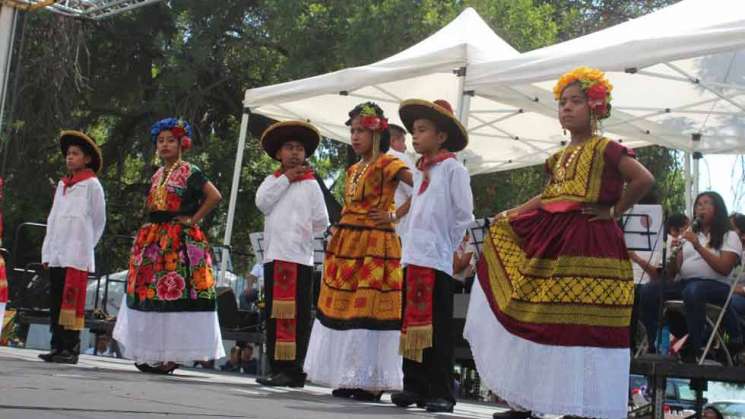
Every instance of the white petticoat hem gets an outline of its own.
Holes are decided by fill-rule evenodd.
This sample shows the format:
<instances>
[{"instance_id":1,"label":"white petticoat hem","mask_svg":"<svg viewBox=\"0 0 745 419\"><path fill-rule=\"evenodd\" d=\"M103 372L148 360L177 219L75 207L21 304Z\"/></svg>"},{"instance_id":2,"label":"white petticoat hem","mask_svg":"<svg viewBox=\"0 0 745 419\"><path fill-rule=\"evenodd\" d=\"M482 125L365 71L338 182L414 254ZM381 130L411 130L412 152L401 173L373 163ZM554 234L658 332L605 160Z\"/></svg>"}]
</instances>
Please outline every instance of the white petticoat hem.
<instances>
[{"instance_id":1,"label":"white petticoat hem","mask_svg":"<svg viewBox=\"0 0 745 419\"><path fill-rule=\"evenodd\" d=\"M113 337L118 343L124 357L140 363L174 362L189 365L194 361L204 361L221 358L225 356L217 313L213 311L187 312L147 312L129 309L126 303L126 295L117 316Z\"/></svg>"},{"instance_id":2,"label":"white petticoat hem","mask_svg":"<svg viewBox=\"0 0 745 419\"><path fill-rule=\"evenodd\" d=\"M477 279L471 293L464 334L469 343L481 381L492 391L511 405L543 415L572 415L586 417L613 418L626 418L627 414L630 356L629 349L555 346L540 344L513 335L506 330L495 316Z\"/></svg>"},{"instance_id":3,"label":"white petticoat hem","mask_svg":"<svg viewBox=\"0 0 745 419\"><path fill-rule=\"evenodd\" d=\"M311 382L333 388L359 388L371 391L381 391L402 390L403 386L402 357L398 354L400 335L400 331L359 329L343 330L330 329L315 319L304 365L304 369Z\"/></svg>"}]
</instances>

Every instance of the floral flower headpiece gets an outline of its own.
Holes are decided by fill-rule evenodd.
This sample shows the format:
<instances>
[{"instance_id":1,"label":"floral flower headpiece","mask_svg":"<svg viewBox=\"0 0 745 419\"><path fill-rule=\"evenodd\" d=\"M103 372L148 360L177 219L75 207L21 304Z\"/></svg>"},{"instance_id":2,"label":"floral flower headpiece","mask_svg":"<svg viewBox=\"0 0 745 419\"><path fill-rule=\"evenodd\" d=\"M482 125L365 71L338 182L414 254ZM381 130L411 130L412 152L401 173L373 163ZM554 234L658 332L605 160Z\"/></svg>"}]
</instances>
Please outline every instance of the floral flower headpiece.
<instances>
[{"instance_id":1,"label":"floral flower headpiece","mask_svg":"<svg viewBox=\"0 0 745 419\"><path fill-rule=\"evenodd\" d=\"M555 100L559 100L564 89L569 85L577 81L585 94L590 108L598 120L606 118L610 116L610 103L612 99L611 94L613 87L611 83L605 78L605 73L598 69L582 66L566 73L560 77L553 90Z\"/></svg>"},{"instance_id":2,"label":"floral flower headpiece","mask_svg":"<svg viewBox=\"0 0 745 419\"><path fill-rule=\"evenodd\" d=\"M384 117L382 109L377 105L371 102L363 103L354 109L350 115L355 113L355 111L359 111L358 114L360 117L360 123L363 127L372 131L381 132L389 128L388 119Z\"/></svg>"},{"instance_id":3,"label":"floral flower headpiece","mask_svg":"<svg viewBox=\"0 0 745 419\"><path fill-rule=\"evenodd\" d=\"M162 131L169 130L176 138L180 140L180 145L183 150L187 150L191 148L192 142L191 138L192 134L192 129L189 123L180 118L172 118L174 117L161 120L152 125L150 132L152 141L156 142L158 136Z\"/></svg>"}]
</instances>

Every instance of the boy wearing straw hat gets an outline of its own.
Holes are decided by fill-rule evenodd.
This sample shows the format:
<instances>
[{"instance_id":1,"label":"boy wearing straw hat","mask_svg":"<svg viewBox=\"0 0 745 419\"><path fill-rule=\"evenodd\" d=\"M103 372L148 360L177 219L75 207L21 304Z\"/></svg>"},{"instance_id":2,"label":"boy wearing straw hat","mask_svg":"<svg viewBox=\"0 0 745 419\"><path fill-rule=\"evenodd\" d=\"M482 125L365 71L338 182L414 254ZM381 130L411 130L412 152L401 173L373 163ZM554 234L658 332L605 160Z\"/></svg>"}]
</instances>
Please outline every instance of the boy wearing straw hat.
<instances>
[{"instance_id":1,"label":"boy wearing straw hat","mask_svg":"<svg viewBox=\"0 0 745 419\"><path fill-rule=\"evenodd\" d=\"M468 171L456 158L455 153L465 148L468 141L466 130L453 114L450 104L442 99L432 102L412 98L401 103L398 114L413 137L413 146L421 156L416 165L405 245L403 250L402 263L406 268L404 291L404 310L401 334L400 352L403 356L404 391L392 395L392 402L398 406L404 407L414 404L431 412L452 412L455 403L452 378L454 341L453 330L453 297L452 258L468 227L473 221L473 202Z\"/></svg>"},{"instance_id":2,"label":"boy wearing straw hat","mask_svg":"<svg viewBox=\"0 0 745 419\"><path fill-rule=\"evenodd\" d=\"M59 141L62 153L65 157L68 174L59 181L50 213L47 220L47 229L42 248L42 263L49 271L51 290L50 305L51 352L38 356L46 362L77 364L80 347L79 333L84 327L85 296L89 272L95 272L94 248L103 234L106 221L106 213L104 191L96 176L102 166L102 154L96 142L87 135L78 131L62 131Z\"/></svg>"},{"instance_id":3,"label":"boy wearing straw hat","mask_svg":"<svg viewBox=\"0 0 745 419\"><path fill-rule=\"evenodd\" d=\"M306 159L314 152L320 141L320 134L314 126L302 121L284 121L270 126L262 136L261 143L268 155L281 163L280 168L263 181L256 192L256 205L265 216L264 237L264 277L266 294L267 346L271 374L257 379L260 384L271 386L304 387L306 375L302 370L310 334L313 262L313 237L328 228L329 220L323 194Z\"/></svg>"}]
</instances>

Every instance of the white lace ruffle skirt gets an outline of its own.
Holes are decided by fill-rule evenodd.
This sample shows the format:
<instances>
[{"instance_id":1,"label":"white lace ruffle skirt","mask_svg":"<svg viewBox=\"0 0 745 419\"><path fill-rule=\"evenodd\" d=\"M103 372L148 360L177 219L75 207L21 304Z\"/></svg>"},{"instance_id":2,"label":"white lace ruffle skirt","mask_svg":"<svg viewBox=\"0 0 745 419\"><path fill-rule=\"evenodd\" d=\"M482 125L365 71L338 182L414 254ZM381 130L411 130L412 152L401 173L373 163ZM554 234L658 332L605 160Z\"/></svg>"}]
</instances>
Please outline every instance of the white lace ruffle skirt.
<instances>
[{"instance_id":1,"label":"white lace ruffle skirt","mask_svg":"<svg viewBox=\"0 0 745 419\"><path fill-rule=\"evenodd\" d=\"M494 315L477 278L472 289L464 332L464 336L469 342L476 366L482 382L492 391L512 406L544 415L572 415L585 417L618 418L627 418L630 354L628 349L612 349L589 347L570 347L539 344L513 335L506 330Z\"/></svg>"},{"instance_id":2,"label":"white lace ruffle skirt","mask_svg":"<svg viewBox=\"0 0 745 419\"><path fill-rule=\"evenodd\" d=\"M335 388L360 388L370 391L401 390L403 386L402 358L399 354L400 331L383 331L362 329L336 330L325 327L319 320L315 320L304 365L304 369L310 382Z\"/></svg>"},{"instance_id":3,"label":"white lace ruffle skirt","mask_svg":"<svg viewBox=\"0 0 745 419\"><path fill-rule=\"evenodd\" d=\"M119 344L125 358L141 363L173 362L190 365L194 361L205 361L224 357L225 353L216 311L190 312L146 312L129 309L126 303L126 295L116 319L113 337Z\"/></svg>"}]
</instances>

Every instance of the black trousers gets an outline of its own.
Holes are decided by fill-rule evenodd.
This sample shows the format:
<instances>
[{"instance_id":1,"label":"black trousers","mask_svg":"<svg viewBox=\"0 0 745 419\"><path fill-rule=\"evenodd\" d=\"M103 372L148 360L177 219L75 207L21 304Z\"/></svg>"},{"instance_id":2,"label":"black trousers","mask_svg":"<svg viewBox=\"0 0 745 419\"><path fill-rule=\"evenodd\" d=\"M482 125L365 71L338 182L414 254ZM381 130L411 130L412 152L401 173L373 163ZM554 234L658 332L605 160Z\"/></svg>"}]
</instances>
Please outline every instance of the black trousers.
<instances>
[{"instance_id":1,"label":"black trousers","mask_svg":"<svg viewBox=\"0 0 745 419\"><path fill-rule=\"evenodd\" d=\"M264 264L264 280L266 301L265 310L267 345L267 353L271 374L283 373L296 378L304 378L303 367L309 341L311 325L312 277L313 271L312 267L298 264L298 274L296 290L296 359L292 361L283 361L275 360L276 319L270 319L273 300L273 282L274 262Z\"/></svg>"},{"instance_id":2,"label":"black trousers","mask_svg":"<svg viewBox=\"0 0 745 419\"><path fill-rule=\"evenodd\" d=\"M80 348L80 331L68 330L59 325L59 318L65 282L66 268L53 267L49 269L50 289L50 331L52 335L50 345L52 350L59 351L68 350L78 355Z\"/></svg>"},{"instance_id":3,"label":"black trousers","mask_svg":"<svg viewBox=\"0 0 745 419\"><path fill-rule=\"evenodd\" d=\"M445 399L455 404L453 388L454 348L455 336L453 336L453 293L455 280L444 272L436 271L433 295L433 346L424 350L422 363L403 358L404 390L415 393L428 400L435 399ZM403 295L406 296L406 285L404 280ZM404 311L406 302L404 297Z\"/></svg>"}]
</instances>

